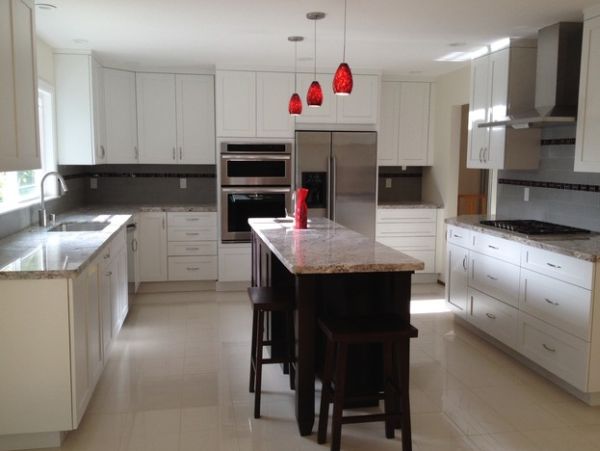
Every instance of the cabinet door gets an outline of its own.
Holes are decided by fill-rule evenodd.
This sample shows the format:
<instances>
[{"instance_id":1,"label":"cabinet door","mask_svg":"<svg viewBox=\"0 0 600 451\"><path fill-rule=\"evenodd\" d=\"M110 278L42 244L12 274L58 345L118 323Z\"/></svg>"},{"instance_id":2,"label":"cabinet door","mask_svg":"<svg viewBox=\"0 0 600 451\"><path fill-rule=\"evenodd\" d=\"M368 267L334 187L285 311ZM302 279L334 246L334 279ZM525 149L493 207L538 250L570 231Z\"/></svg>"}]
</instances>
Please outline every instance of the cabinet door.
<instances>
[{"instance_id":1,"label":"cabinet door","mask_svg":"<svg viewBox=\"0 0 600 451\"><path fill-rule=\"evenodd\" d=\"M256 137L256 72L234 71L219 71L216 76L216 90L217 132L217 137Z\"/></svg>"},{"instance_id":2,"label":"cabinet door","mask_svg":"<svg viewBox=\"0 0 600 451\"><path fill-rule=\"evenodd\" d=\"M106 163L106 124L105 107L104 84L104 71L102 67L96 60L92 59L92 78L93 100L93 109L94 147L94 160L95 164L102 164Z\"/></svg>"},{"instance_id":3,"label":"cabinet door","mask_svg":"<svg viewBox=\"0 0 600 451\"><path fill-rule=\"evenodd\" d=\"M98 288L101 307L102 329L102 334L103 356L104 364L108 360L110 348L112 341L112 307L111 303L110 274L110 266L108 260L105 264L104 261L99 267L98 280L99 288Z\"/></svg>"},{"instance_id":4,"label":"cabinet door","mask_svg":"<svg viewBox=\"0 0 600 451\"><path fill-rule=\"evenodd\" d=\"M353 89L351 95L347 96L333 96L337 101L337 122L344 124L376 124L377 120L379 104L379 80L377 75L353 75ZM331 79L328 84L322 86L324 90L331 91Z\"/></svg>"},{"instance_id":5,"label":"cabinet door","mask_svg":"<svg viewBox=\"0 0 600 451\"><path fill-rule=\"evenodd\" d=\"M162 212L158 213L152 212L140 214L139 229L140 277L141 281L163 281L167 280L167 244L166 221L166 214Z\"/></svg>"},{"instance_id":6,"label":"cabinet door","mask_svg":"<svg viewBox=\"0 0 600 451\"><path fill-rule=\"evenodd\" d=\"M288 103L291 95L294 89L294 78L293 74L287 73L263 72L258 72L256 75L257 90L257 119L256 128L258 137L275 138L292 138L294 135L294 120L288 111Z\"/></svg>"},{"instance_id":7,"label":"cabinet door","mask_svg":"<svg viewBox=\"0 0 600 451\"><path fill-rule=\"evenodd\" d=\"M214 97L214 79L212 75L176 75L177 113L177 137L178 153L177 157L180 164L215 164L215 124Z\"/></svg>"},{"instance_id":8,"label":"cabinet door","mask_svg":"<svg viewBox=\"0 0 600 451\"><path fill-rule=\"evenodd\" d=\"M37 109L37 78L35 60L35 30L33 2L26 0L8 0L0 4L0 86L2 86L2 96L0 104L0 171L36 169L41 167Z\"/></svg>"},{"instance_id":9,"label":"cabinet door","mask_svg":"<svg viewBox=\"0 0 600 451\"><path fill-rule=\"evenodd\" d=\"M121 327L128 313L129 308L128 285L127 260L127 248L122 248L116 259L115 267L117 270L118 297L119 315L119 327Z\"/></svg>"},{"instance_id":10,"label":"cabinet door","mask_svg":"<svg viewBox=\"0 0 600 451\"><path fill-rule=\"evenodd\" d=\"M175 74L136 73L138 137L140 155L139 159L140 163L149 164L161 164L176 163L177 158L176 151L177 141L176 118L176 101Z\"/></svg>"},{"instance_id":11,"label":"cabinet door","mask_svg":"<svg viewBox=\"0 0 600 451\"><path fill-rule=\"evenodd\" d=\"M447 291L446 296L448 307L456 313L464 317L468 314L468 277L469 259L467 250L458 246L452 244L448 244L448 261L447 266L448 270L447 285L446 289Z\"/></svg>"},{"instance_id":12,"label":"cabinet door","mask_svg":"<svg viewBox=\"0 0 600 451\"><path fill-rule=\"evenodd\" d=\"M484 56L473 61L471 68L471 94L469 116L469 130L468 151L467 168L483 168L487 167L484 161L483 155L485 150L489 147L489 128L479 128L478 123L487 122L489 118L490 93L489 76L489 56Z\"/></svg>"},{"instance_id":13,"label":"cabinet door","mask_svg":"<svg viewBox=\"0 0 600 451\"><path fill-rule=\"evenodd\" d=\"M72 390L73 428L77 428L91 397L92 391L92 379L88 363L87 328L88 317L87 312L88 305L87 298L88 295L87 276L85 272L79 276L72 280L71 319L72 337L71 341L72 345L71 354Z\"/></svg>"},{"instance_id":14,"label":"cabinet door","mask_svg":"<svg viewBox=\"0 0 600 451\"><path fill-rule=\"evenodd\" d=\"M597 81L600 77L600 17L596 17L590 20L586 20L584 24L579 99L575 158L574 169L581 172L600 172L600 129L598 125L600 121L600 85Z\"/></svg>"},{"instance_id":15,"label":"cabinet door","mask_svg":"<svg viewBox=\"0 0 600 451\"><path fill-rule=\"evenodd\" d=\"M431 85L428 83L417 83L407 82L401 84L399 117L398 160L398 165L407 166L424 166L428 164L429 138L430 96L430 91Z\"/></svg>"},{"instance_id":16,"label":"cabinet door","mask_svg":"<svg viewBox=\"0 0 600 451\"><path fill-rule=\"evenodd\" d=\"M380 118L380 127L378 139L378 164L382 166L398 165L399 120L400 108L400 103L401 83L397 82L382 82L382 94Z\"/></svg>"},{"instance_id":17,"label":"cabinet door","mask_svg":"<svg viewBox=\"0 0 600 451\"><path fill-rule=\"evenodd\" d=\"M489 121L507 120L508 85L509 81L509 48L494 53L489 56L490 66L490 95L491 101L489 111ZM484 161L485 167L492 169L503 169L504 163L507 127L494 127L489 130L489 144L484 151L482 156Z\"/></svg>"},{"instance_id":18,"label":"cabinet door","mask_svg":"<svg viewBox=\"0 0 600 451\"><path fill-rule=\"evenodd\" d=\"M106 142L107 162L111 164L133 164L138 162L136 84L135 73L126 71L111 69L104 69L104 91L106 126Z\"/></svg>"},{"instance_id":19,"label":"cabinet door","mask_svg":"<svg viewBox=\"0 0 600 451\"><path fill-rule=\"evenodd\" d=\"M337 121L337 101L332 89L332 84L333 74L317 74L316 77L320 84L323 92L323 102L321 107L308 107L306 103L306 96L308 89L314 78L313 73L302 73L298 75L298 91L303 103L303 111L301 115L296 118L296 123L322 123L335 124Z\"/></svg>"},{"instance_id":20,"label":"cabinet door","mask_svg":"<svg viewBox=\"0 0 600 451\"><path fill-rule=\"evenodd\" d=\"M87 291L87 350L88 370L90 377L91 391L101 375L103 368L102 327L101 326L101 310L99 290L99 267L98 263L94 263L85 272Z\"/></svg>"}]
</instances>

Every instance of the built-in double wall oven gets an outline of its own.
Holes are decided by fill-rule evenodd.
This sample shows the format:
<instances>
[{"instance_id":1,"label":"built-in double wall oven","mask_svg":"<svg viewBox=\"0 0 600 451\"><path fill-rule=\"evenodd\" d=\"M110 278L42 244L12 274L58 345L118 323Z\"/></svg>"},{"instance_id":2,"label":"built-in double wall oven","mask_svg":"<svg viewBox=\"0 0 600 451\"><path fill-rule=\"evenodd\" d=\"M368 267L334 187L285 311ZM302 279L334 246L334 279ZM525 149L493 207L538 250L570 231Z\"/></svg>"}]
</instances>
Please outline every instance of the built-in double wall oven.
<instances>
[{"instance_id":1,"label":"built-in double wall oven","mask_svg":"<svg viewBox=\"0 0 600 451\"><path fill-rule=\"evenodd\" d=\"M247 144L236 142L234 143L222 143L220 151L221 238L222 242L249 242L251 237L248 219L259 217L282 217L291 211L291 190L293 169L292 164L292 143Z\"/></svg>"}]
</instances>

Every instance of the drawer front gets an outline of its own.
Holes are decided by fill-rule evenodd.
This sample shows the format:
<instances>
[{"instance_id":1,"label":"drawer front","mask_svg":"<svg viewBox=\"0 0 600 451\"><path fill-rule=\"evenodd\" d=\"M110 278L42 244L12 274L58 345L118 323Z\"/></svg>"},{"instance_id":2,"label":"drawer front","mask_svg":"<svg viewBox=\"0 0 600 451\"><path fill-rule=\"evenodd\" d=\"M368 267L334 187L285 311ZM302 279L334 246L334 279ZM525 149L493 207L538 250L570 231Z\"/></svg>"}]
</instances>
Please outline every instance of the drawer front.
<instances>
[{"instance_id":1,"label":"drawer front","mask_svg":"<svg viewBox=\"0 0 600 451\"><path fill-rule=\"evenodd\" d=\"M436 222L427 223L419 222L410 222L406 223L377 223L377 237L400 236L436 236Z\"/></svg>"},{"instance_id":2,"label":"drawer front","mask_svg":"<svg viewBox=\"0 0 600 451\"><path fill-rule=\"evenodd\" d=\"M168 275L170 281L199 280L217 280L217 260L216 256L207 256L201 257L196 256L192 257L168 257Z\"/></svg>"},{"instance_id":3,"label":"drawer front","mask_svg":"<svg viewBox=\"0 0 600 451\"><path fill-rule=\"evenodd\" d=\"M473 233L473 249L481 253L512 263L516 265L520 265L521 253L521 245L514 241L504 239L481 233Z\"/></svg>"},{"instance_id":4,"label":"drawer front","mask_svg":"<svg viewBox=\"0 0 600 451\"><path fill-rule=\"evenodd\" d=\"M204 241L216 240L216 227L212 228L171 228L171 226L168 230L168 241L171 242Z\"/></svg>"},{"instance_id":5,"label":"drawer front","mask_svg":"<svg viewBox=\"0 0 600 451\"><path fill-rule=\"evenodd\" d=\"M186 228L193 227L202 227L200 228L216 227L217 221L217 214L212 212L184 212L174 213L168 212L167 217L168 227L182 227Z\"/></svg>"},{"instance_id":6,"label":"drawer front","mask_svg":"<svg viewBox=\"0 0 600 451\"><path fill-rule=\"evenodd\" d=\"M574 284L587 289L592 289L593 273L593 263L567 256L523 245L522 266L533 271L544 274L557 279Z\"/></svg>"},{"instance_id":7,"label":"drawer front","mask_svg":"<svg viewBox=\"0 0 600 451\"><path fill-rule=\"evenodd\" d=\"M437 209L405 209L400 208L396 209L377 209L377 222L403 222L407 221L416 222L435 222L437 217Z\"/></svg>"},{"instance_id":8,"label":"drawer front","mask_svg":"<svg viewBox=\"0 0 600 451\"><path fill-rule=\"evenodd\" d=\"M174 242L168 243L168 256L189 256L198 255L213 256L217 255L217 241L200 241L198 242Z\"/></svg>"},{"instance_id":9,"label":"drawer front","mask_svg":"<svg viewBox=\"0 0 600 451\"><path fill-rule=\"evenodd\" d=\"M520 274L520 268L512 264L484 255L474 252L470 252L470 264L469 285L486 294L513 306L518 308Z\"/></svg>"},{"instance_id":10,"label":"drawer front","mask_svg":"<svg viewBox=\"0 0 600 451\"><path fill-rule=\"evenodd\" d=\"M589 343L565 333L530 316L521 311L520 316L521 353L552 373L563 379L580 390L587 391L587 383L589 348Z\"/></svg>"},{"instance_id":11,"label":"drawer front","mask_svg":"<svg viewBox=\"0 0 600 451\"><path fill-rule=\"evenodd\" d=\"M467 248L472 248L471 237L471 231L466 229L449 225L447 228L447 241L454 244Z\"/></svg>"},{"instance_id":12,"label":"drawer front","mask_svg":"<svg viewBox=\"0 0 600 451\"><path fill-rule=\"evenodd\" d=\"M518 344L519 318L517 309L496 300L470 287L468 291L471 304L471 310L469 315L467 315L467 319L476 326L490 335L512 348L516 348Z\"/></svg>"},{"instance_id":13,"label":"drawer front","mask_svg":"<svg viewBox=\"0 0 600 451\"><path fill-rule=\"evenodd\" d=\"M589 290L524 269L521 271L521 290L519 304L519 308L535 317L587 341L590 339L591 308L592 294Z\"/></svg>"},{"instance_id":14,"label":"drawer front","mask_svg":"<svg viewBox=\"0 0 600 451\"><path fill-rule=\"evenodd\" d=\"M435 250L436 246L436 237L381 237L376 240L380 243L393 248L419 250Z\"/></svg>"}]
</instances>

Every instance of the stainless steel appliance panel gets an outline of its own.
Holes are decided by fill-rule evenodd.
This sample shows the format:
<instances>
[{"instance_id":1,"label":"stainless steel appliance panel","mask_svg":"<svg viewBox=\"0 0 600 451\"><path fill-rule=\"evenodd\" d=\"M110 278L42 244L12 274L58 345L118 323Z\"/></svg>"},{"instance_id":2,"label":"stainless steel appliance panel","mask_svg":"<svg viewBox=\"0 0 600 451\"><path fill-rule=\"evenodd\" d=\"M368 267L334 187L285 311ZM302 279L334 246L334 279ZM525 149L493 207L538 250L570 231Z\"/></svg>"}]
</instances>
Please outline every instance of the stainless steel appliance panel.
<instances>
[{"instance_id":1,"label":"stainless steel appliance panel","mask_svg":"<svg viewBox=\"0 0 600 451\"><path fill-rule=\"evenodd\" d=\"M221 169L221 186L246 186L250 185L257 186L269 185L274 186L290 186L292 175L292 163L291 154L222 154L220 167Z\"/></svg>"},{"instance_id":2,"label":"stainless steel appliance panel","mask_svg":"<svg viewBox=\"0 0 600 451\"><path fill-rule=\"evenodd\" d=\"M296 152L297 156L296 167L296 188L305 187L309 189L309 196L307 200L308 210L309 217L329 217L329 205L331 197L331 190L329 172L331 157L331 132L320 132L296 132Z\"/></svg>"}]
</instances>

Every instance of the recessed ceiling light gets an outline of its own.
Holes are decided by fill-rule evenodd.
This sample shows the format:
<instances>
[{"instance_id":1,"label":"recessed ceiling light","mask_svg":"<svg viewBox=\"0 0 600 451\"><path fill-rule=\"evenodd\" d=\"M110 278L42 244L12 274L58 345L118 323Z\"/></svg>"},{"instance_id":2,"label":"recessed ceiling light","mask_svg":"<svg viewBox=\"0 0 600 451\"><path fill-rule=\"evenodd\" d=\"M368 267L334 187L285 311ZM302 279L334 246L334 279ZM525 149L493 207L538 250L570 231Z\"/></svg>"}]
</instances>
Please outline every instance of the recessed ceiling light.
<instances>
[{"instance_id":1,"label":"recessed ceiling light","mask_svg":"<svg viewBox=\"0 0 600 451\"><path fill-rule=\"evenodd\" d=\"M81 38L77 38L79 39L73 39L73 42L76 44L80 45L87 44L89 41L85 39Z\"/></svg>"},{"instance_id":2,"label":"recessed ceiling light","mask_svg":"<svg viewBox=\"0 0 600 451\"><path fill-rule=\"evenodd\" d=\"M41 10L46 11L51 11L57 9L57 6L50 3L36 3L36 7Z\"/></svg>"}]
</instances>

